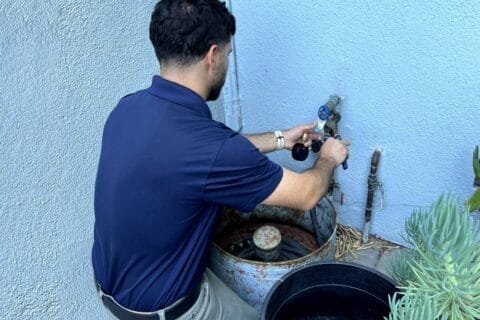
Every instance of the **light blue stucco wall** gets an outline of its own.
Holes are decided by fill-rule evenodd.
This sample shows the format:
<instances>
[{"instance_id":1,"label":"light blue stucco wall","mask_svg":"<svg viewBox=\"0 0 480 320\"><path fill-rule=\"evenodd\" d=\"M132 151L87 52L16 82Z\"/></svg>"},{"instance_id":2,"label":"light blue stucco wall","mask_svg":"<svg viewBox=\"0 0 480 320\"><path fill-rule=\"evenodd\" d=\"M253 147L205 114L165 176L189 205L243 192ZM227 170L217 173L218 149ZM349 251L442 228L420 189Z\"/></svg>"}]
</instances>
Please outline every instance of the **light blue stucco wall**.
<instances>
[{"instance_id":1,"label":"light blue stucco wall","mask_svg":"<svg viewBox=\"0 0 480 320\"><path fill-rule=\"evenodd\" d=\"M103 125L110 111L123 95L149 86L152 75L158 73L159 68L148 38L148 24L155 1L24 1L2 0L0 4L0 73L2 77L0 84L0 219L0 319L107 319L106 315L99 303L93 285L90 258L93 222L93 191ZM224 118L222 99L211 107L215 117L220 120Z\"/></svg>"},{"instance_id":2,"label":"light blue stucco wall","mask_svg":"<svg viewBox=\"0 0 480 320\"><path fill-rule=\"evenodd\" d=\"M148 21L154 1L24 1L2 0L0 4L0 71L2 78L0 85L0 159L0 220L0 319L102 319L106 317L96 298L92 282L90 255L93 220L93 189L103 123L111 109L121 96L148 85L151 77L158 69L153 52L148 41Z\"/></svg>"},{"instance_id":3,"label":"light blue stucco wall","mask_svg":"<svg viewBox=\"0 0 480 320\"><path fill-rule=\"evenodd\" d=\"M238 21L237 50L240 105L234 79L228 79L224 98L214 107L214 114L236 128L243 124L245 131L255 132L287 127L313 118L316 107L334 92L346 97L341 128L345 137L353 139L349 171L337 173L347 200L341 211L342 222L361 226L370 156L375 147L384 149L379 175L385 186L385 211L375 211L373 232L398 242L404 219L416 206L427 206L443 191L452 190L466 197L472 190L471 153L475 143L480 143L475 125L480 116L480 61L480 7L469 1L429 2L386 2L381 6L375 1L330 2L241 0L231 2ZM105 314L96 298L91 279L90 253L93 221L93 187L103 124L109 112L121 96L149 85L150 78L158 69L148 38L148 20L155 1L24 1L2 0L0 4L0 116L0 248L0 319L106 319ZM306 163L294 163L285 151L271 156L281 164L299 170L306 167Z\"/></svg>"},{"instance_id":4,"label":"light blue stucco wall","mask_svg":"<svg viewBox=\"0 0 480 320\"><path fill-rule=\"evenodd\" d=\"M334 92L344 97L340 133L353 141L348 171L338 170L337 177L345 196L345 205L338 206L342 223L362 227L367 189L367 184L371 155L376 148L383 150L378 174L385 188L384 210L380 211L377 196L371 232L400 243L404 221L414 208L429 206L442 192L451 191L465 198L472 194L473 171L471 161L474 145L480 143L480 2L476 1L265 1L242 0L232 2L238 23L236 42L244 131L260 131L285 128L299 123L312 121L319 106ZM307 163L294 162L286 151L271 157L286 167L302 170L307 167Z\"/></svg>"}]
</instances>

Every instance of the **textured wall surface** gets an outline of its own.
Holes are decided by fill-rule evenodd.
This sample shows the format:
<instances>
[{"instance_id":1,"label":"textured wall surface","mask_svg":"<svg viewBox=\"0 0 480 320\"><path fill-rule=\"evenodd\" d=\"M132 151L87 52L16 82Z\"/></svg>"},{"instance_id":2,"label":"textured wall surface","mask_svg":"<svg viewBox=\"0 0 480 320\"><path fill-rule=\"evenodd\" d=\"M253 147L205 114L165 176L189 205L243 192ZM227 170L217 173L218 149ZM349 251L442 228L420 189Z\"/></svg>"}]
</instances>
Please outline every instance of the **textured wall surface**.
<instances>
[{"instance_id":1,"label":"textured wall surface","mask_svg":"<svg viewBox=\"0 0 480 320\"><path fill-rule=\"evenodd\" d=\"M358 227L362 227L370 160L373 150L379 147L383 152L378 173L385 189L384 211L379 210L377 196L372 227L373 233L400 243L404 221L414 208L428 206L443 192L452 191L465 198L472 194L473 174L471 160L474 145L479 143L480 89L480 3L473 1L392 1L379 3L375 1L263 1L244 0L233 2L233 10L238 20L238 32L236 39L241 100L245 131L261 131L285 128L299 123L312 121L318 108L333 92L345 97L340 130L344 137L353 140L348 170L336 172L345 196L345 204L340 208L342 222ZM307 163L294 163L286 151L271 156L284 166L300 170L307 167Z\"/></svg>"},{"instance_id":2,"label":"textured wall surface","mask_svg":"<svg viewBox=\"0 0 480 320\"><path fill-rule=\"evenodd\" d=\"M472 190L471 153L478 138L480 67L479 57L480 7L469 2L455 1L419 4L412 1L392 2L379 6L373 1L332 2L232 0L239 27L236 41L241 113L234 79L228 79L223 99L213 107L215 116L238 129L243 124L245 131L256 132L286 127L313 119L317 107L333 92L344 95L342 129L344 136L353 140L349 171L337 173L347 200L341 211L342 221L361 226L370 154L376 148L383 148L383 155L379 175L385 186L385 210L375 212L373 232L399 242L404 218L416 207L429 205L441 192L450 190L466 197ZM2 0L0 4L0 116L0 218L0 319L107 319L93 289L90 259L93 219L93 190L103 122L121 96L149 85L151 76L159 71L148 38L148 20L155 1L24 1ZM285 166L300 170L306 167L307 163L294 163L285 151L271 156Z\"/></svg>"},{"instance_id":3,"label":"textured wall surface","mask_svg":"<svg viewBox=\"0 0 480 320\"><path fill-rule=\"evenodd\" d=\"M100 319L107 318L96 298L92 280L90 257L93 220L93 190L102 129L106 117L121 96L149 85L152 75L159 72L148 38L148 25L150 13L155 1L102 1L24 1L2 0L0 4L0 72L2 76L0 87L0 148L1 152L0 227L0 319Z\"/></svg>"},{"instance_id":4,"label":"textured wall surface","mask_svg":"<svg viewBox=\"0 0 480 320\"><path fill-rule=\"evenodd\" d=\"M158 73L158 66L148 38L148 24L155 1L29 1L1 0L0 5L0 71L2 78L0 85L0 179L0 248L0 319L102 319L107 317L97 298L93 285L90 256L93 233L93 191L103 125L110 111L122 96L150 85L152 75ZM211 107L214 117L220 120L225 118L223 109L227 99L222 99Z\"/></svg>"}]
</instances>

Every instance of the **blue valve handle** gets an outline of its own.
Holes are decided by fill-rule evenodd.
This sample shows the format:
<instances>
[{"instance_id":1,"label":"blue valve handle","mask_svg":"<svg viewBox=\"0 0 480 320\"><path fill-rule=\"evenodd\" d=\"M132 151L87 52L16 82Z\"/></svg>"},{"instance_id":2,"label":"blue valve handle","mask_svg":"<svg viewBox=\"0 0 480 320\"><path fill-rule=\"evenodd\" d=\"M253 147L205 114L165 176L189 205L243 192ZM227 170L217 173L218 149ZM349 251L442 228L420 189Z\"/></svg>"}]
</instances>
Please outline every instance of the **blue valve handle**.
<instances>
[{"instance_id":1,"label":"blue valve handle","mask_svg":"<svg viewBox=\"0 0 480 320\"><path fill-rule=\"evenodd\" d=\"M342 168L345 170L349 169L348 168L348 164L346 159L342 164ZM341 135L340 134L336 134L334 137L335 139L342 140L341 137Z\"/></svg>"},{"instance_id":2,"label":"blue valve handle","mask_svg":"<svg viewBox=\"0 0 480 320\"><path fill-rule=\"evenodd\" d=\"M318 118L321 120L325 121L329 119L331 115L331 110L326 105L322 105L318 110Z\"/></svg>"},{"instance_id":3,"label":"blue valve handle","mask_svg":"<svg viewBox=\"0 0 480 320\"><path fill-rule=\"evenodd\" d=\"M314 130L314 131L318 133L322 132L325 124L331 116L331 111L328 107L327 105L322 105L318 110L317 114L318 116L318 123Z\"/></svg>"}]
</instances>

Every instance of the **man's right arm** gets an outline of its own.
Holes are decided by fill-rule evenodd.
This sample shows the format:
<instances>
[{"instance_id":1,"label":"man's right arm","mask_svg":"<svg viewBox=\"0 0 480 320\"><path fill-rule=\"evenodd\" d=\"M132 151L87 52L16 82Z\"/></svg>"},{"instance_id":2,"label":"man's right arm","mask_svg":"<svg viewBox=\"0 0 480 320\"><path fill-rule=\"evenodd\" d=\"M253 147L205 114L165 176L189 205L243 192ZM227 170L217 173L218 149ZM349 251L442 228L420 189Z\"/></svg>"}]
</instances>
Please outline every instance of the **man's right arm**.
<instances>
[{"instance_id":1,"label":"man's right arm","mask_svg":"<svg viewBox=\"0 0 480 320\"><path fill-rule=\"evenodd\" d=\"M348 152L346 146L349 142L336 140L329 138L322 147L319 157L313 166L309 169L300 173L296 173L283 167L283 177L276 189L262 203L267 205L287 207L307 211L314 207L320 199L328 190L334 169L346 159Z\"/></svg>"}]
</instances>

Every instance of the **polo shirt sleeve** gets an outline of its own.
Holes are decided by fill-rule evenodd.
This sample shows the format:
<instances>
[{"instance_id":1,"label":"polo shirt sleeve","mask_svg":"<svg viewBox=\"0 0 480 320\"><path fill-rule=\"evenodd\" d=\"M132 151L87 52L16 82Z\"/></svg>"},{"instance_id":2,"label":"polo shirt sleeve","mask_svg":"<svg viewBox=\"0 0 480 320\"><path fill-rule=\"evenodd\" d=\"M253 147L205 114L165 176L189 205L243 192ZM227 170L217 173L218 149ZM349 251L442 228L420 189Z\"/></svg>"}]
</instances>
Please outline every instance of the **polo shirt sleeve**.
<instances>
[{"instance_id":1,"label":"polo shirt sleeve","mask_svg":"<svg viewBox=\"0 0 480 320\"><path fill-rule=\"evenodd\" d=\"M248 139L241 135L235 134L227 139L219 151L213 164L206 182L204 197L205 200L245 212L251 211L271 194L281 181L283 173L283 169L278 165L272 162L255 147Z\"/></svg>"}]
</instances>

